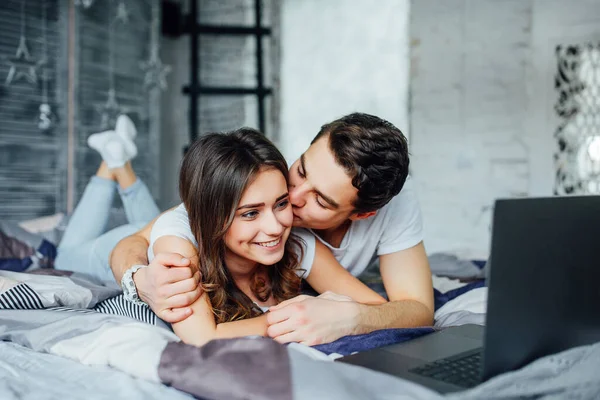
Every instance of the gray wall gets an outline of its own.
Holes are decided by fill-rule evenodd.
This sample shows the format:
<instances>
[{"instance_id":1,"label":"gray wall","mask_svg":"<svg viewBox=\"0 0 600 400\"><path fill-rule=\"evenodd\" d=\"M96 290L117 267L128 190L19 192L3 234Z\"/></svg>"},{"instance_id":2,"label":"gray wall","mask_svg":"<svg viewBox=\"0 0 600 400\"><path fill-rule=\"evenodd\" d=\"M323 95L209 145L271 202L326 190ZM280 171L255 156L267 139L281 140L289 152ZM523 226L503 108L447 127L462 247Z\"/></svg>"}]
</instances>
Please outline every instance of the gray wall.
<instances>
[{"instance_id":1,"label":"gray wall","mask_svg":"<svg viewBox=\"0 0 600 400\"><path fill-rule=\"evenodd\" d=\"M408 59L409 55L408 36L409 0L357 0L353 1L339 0L286 0L281 3L281 89L280 118L281 130L278 143L284 155L291 162L299 157L323 124L353 111L368 112L388 119L408 135Z\"/></svg>"},{"instance_id":2,"label":"gray wall","mask_svg":"<svg viewBox=\"0 0 600 400\"><path fill-rule=\"evenodd\" d=\"M161 145L160 161L157 165L160 171L160 179L161 183L158 204L161 209L170 208L179 202L177 181L179 169L184 147L189 143L189 136L188 97L182 94L182 87L189 82L189 37L185 36L177 39L161 38L161 57L164 62L172 67L172 71L167 77L168 86L161 99L161 107L163 111L161 124L160 147Z\"/></svg>"},{"instance_id":3,"label":"gray wall","mask_svg":"<svg viewBox=\"0 0 600 400\"><path fill-rule=\"evenodd\" d=\"M411 43L411 91L410 106L412 163L425 220L426 246L429 252L446 250L472 257L487 257L489 249L491 214L493 202L496 198L552 194L554 182L553 154L556 144L553 136L557 123L553 109L557 96L553 88L556 69L554 50L557 44L571 44L600 40L600 2L589 0L566 1L556 0L446 0L419 0L412 2L410 27Z\"/></svg>"}]
</instances>

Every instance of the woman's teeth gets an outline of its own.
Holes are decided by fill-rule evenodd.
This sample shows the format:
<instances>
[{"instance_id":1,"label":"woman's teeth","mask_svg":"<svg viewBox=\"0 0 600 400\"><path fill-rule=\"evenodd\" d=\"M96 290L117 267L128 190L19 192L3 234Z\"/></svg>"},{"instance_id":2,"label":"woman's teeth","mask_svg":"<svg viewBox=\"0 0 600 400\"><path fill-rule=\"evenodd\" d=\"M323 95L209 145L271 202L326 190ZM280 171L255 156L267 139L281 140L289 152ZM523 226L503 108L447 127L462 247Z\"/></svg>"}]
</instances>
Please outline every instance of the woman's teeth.
<instances>
[{"instance_id":1,"label":"woman's teeth","mask_svg":"<svg viewBox=\"0 0 600 400\"><path fill-rule=\"evenodd\" d=\"M280 243L281 239L282 238L278 238L278 239L271 241L267 242L257 243L259 245L263 247L272 247L276 246Z\"/></svg>"}]
</instances>

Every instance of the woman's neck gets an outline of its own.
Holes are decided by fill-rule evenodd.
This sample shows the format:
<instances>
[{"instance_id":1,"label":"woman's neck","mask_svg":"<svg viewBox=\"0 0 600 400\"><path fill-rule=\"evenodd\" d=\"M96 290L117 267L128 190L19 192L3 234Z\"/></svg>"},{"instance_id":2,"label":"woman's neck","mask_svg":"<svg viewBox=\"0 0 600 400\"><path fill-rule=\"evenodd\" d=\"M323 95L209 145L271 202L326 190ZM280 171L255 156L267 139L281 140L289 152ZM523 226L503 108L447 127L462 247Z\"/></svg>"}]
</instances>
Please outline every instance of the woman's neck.
<instances>
[{"instance_id":1,"label":"woman's neck","mask_svg":"<svg viewBox=\"0 0 600 400\"><path fill-rule=\"evenodd\" d=\"M225 266L228 270L232 279L239 290L240 290L254 302L258 304L269 305L274 305L272 297L271 297L264 302L258 299L256 295L252 290L252 283L251 281L257 273L262 274L262 278L268 279L266 271L261 265L254 261L249 260L227 251L224 260Z\"/></svg>"},{"instance_id":2,"label":"woman's neck","mask_svg":"<svg viewBox=\"0 0 600 400\"><path fill-rule=\"evenodd\" d=\"M249 282L255 273L259 266L259 264L254 261L246 259L229 251L227 251L224 258L224 263L234 281L241 289L249 286Z\"/></svg>"}]
</instances>

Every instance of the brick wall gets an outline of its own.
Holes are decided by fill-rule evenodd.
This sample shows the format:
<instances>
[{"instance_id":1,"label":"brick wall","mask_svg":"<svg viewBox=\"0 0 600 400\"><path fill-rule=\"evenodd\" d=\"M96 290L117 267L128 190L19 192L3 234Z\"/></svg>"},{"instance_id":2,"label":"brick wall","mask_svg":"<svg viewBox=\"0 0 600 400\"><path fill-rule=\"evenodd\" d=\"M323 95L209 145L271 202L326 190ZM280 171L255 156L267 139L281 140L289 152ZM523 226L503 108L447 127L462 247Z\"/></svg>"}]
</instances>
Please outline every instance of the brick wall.
<instances>
[{"instance_id":1,"label":"brick wall","mask_svg":"<svg viewBox=\"0 0 600 400\"><path fill-rule=\"evenodd\" d=\"M553 75L556 67L553 51L555 45L600 38L600 2L585 0L575 1L489 0L412 1L410 29L411 52L410 104L412 172L416 180L425 221L427 252L452 251L469 257L487 257L490 237L491 212L495 198L534 195L551 195L554 173L552 161L554 124L553 107L555 100Z\"/></svg>"}]
</instances>

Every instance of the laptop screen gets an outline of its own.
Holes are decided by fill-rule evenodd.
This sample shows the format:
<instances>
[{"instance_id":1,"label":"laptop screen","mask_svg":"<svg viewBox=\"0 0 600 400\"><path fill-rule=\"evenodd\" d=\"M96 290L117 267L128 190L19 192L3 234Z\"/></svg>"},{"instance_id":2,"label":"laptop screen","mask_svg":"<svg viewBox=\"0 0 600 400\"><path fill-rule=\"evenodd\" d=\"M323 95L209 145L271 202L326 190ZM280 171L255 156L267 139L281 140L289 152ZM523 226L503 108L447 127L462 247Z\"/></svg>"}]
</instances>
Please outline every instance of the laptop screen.
<instances>
[{"instance_id":1,"label":"laptop screen","mask_svg":"<svg viewBox=\"0 0 600 400\"><path fill-rule=\"evenodd\" d=\"M483 378L487 379L500 373L516 369L540 357L558 352L572 347L600 342L600 196L564 197L497 200L494 211L491 249L488 284L489 288L485 340Z\"/></svg>"}]
</instances>

